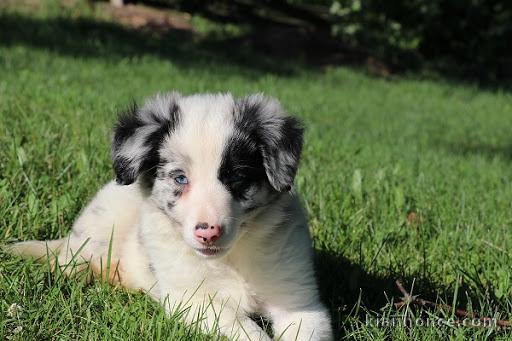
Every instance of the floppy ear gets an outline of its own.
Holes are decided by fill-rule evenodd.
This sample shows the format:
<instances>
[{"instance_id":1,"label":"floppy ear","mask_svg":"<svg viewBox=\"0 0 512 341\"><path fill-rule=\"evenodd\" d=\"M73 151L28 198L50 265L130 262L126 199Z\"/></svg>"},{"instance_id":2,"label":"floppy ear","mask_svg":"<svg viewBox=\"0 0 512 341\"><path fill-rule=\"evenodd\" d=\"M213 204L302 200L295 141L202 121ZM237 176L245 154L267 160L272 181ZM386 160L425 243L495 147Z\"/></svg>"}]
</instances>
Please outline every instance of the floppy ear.
<instances>
[{"instance_id":1,"label":"floppy ear","mask_svg":"<svg viewBox=\"0 0 512 341\"><path fill-rule=\"evenodd\" d=\"M162 142L175 128L178 123L179 117L179 107L177 103L180 96L178 93L170 93L165 95L158 95L147 100L144 105L140 108L135 104L125 112L120 114L117 123L114 128L112 143L112 159L117 183L124 185L132 184L140 175L145 174L153 177L156 173L156 168L160 160L159 155L159 149Z\"/></svg>"},{"instance_id":2,"label":"floppy ear","mask_svg":"<svg viewBox=\"0 0 512 341\"><path fill-rule=\"evenodd\" d=\"M286 114L279 103L276 99L257 94L240 99L237 104L239 115L238 114L239 122L245 122L245 128L251 130L251 135L256 136L259 143L263 159L263 164L268 179L273 188L280 192L289 191L292 187L299 163L303 144L303 127L301 122L297 119Z\"/></svg>"}]
</instances>

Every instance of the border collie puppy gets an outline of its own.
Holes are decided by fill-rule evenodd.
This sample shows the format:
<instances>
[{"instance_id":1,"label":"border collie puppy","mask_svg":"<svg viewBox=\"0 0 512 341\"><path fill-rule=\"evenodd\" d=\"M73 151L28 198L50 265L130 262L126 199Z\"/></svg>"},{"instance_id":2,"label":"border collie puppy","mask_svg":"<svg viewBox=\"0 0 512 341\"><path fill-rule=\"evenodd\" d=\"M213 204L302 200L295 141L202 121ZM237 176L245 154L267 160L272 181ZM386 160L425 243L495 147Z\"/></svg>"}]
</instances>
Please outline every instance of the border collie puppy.
<instances>
[{"instance_id":1,"label":"border collie puppy","mask_svg":"<svg viewBox=\"0 0 512 341\"><path fill-rule=\"evenodd\" d=\"M237 99L228 94L204 94L184 96L174 92L149 98L141 108L135 106L120 116L113 135L112 158L117 180L109 183L99 191L75 222L69 237L51 241L30 241L12 244L9 248L12 253L26 257L45 258L49 249L61 267L73 262L67 273L91 268L93 274L130 289L141 289L163 304L168 313L181 312L185 324L199 323L204 331L218 333L235 339L268 340L269 336L249 316L259 314L271 319L275 338L285 340L331 340L333 336L328 311L320 301L313 268L311 241L305 214L293 186L302 148L303 130L299 121L284 112L277 100L259 94Z\"/></svg>"}]
</instances>

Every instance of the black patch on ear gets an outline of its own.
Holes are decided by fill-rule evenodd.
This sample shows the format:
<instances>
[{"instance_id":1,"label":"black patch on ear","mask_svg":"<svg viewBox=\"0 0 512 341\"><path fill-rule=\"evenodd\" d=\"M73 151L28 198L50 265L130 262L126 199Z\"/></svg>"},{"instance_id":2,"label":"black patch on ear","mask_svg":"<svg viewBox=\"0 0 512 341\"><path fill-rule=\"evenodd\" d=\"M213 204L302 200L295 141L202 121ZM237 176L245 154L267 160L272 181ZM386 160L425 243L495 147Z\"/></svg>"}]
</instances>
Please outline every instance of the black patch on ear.
<instances>
[{"instance_id":1,"label":"black patch on ear","mask_svg":"<svg viewBox=\"0 0 512 341\"><path fill-rule=\"evenodd\" d=\"M278 192L285 192L291 190L297 170L303 145L303 128L301 122L297 119L284 114L278 102L275 100L258 95L254 95L243 98L237 102L233 114L235 122L235 132L224 152L222 165L220 169L219 178L236 197L243 197L244 189L248 188L250 183L260 183L265 180ZM246 181L240 182L246 186L236 186L236 181L228 181L229 173L246 166L250 169L257 169L256 173L246 175Z\"/></svg>"},{"instance_id":2,"label":"black patch on ear","mask_svg":"<svg viewBox=\"0 0 512 341\"><path fill-rule=\"evenodd\" d=\"M113 167L116 174L116 180L118 184L125 185L132 184L141 175L141 183L146 186L151 186L156 176L157 167L160 161L159 154L159 149L161 144L165 137L173 131L179 123L179 115L180 109L176 102L172 101L167 113L156 113L150 110L153 106L138 108L135 103L125 112L120 115L116 126L115 124L112 145L112 153ZM157 97L153 101L163 100ZM126 153L125 147L131 153Z\"/></svg>"},{"instance_id":3,"label":"black patch on ear","mask_svg":"<svg viewBox=\"0 0 512 341\"><path fill-rule=\"evenodd\" d=\"M123 185L127 185L132 183L135 181L136 175L134 170L131 166L131 159L126 156L116 154L126 141L135 134L136 130L144 125L137 114L138 110L138 105L134 102L125 112L121 112L118 117L118 121L114 127L114 131L112 143L112 151L113 167L116 174L116 183Z\"/></svg>"},{"instance_id":4,"label":"black patch on ear","mask_svg":"<svg viewBox=\"0 0 512 341\"><path fill-rule=\"evenodd\" d=\"M141 165L139 172L141 176L141 183L146 187L152 187L157 174L157 167L160 162L159 150L164 138L174 130L178 119L177 114L179 109L176 105L170 108L169 119L162 119L155 117L153 118L159 123L160 127L148 136L144 145L150 148Z\"/></svg>"},{"instance_id":5,"label":"black patch on ear","mask_svg":"<svg viewBox=\"0 0 512 341\"><path fill-rule=\"evenodd\" d=\"M289 191L293 184L300 160L303 143L303 127L301 122L297 119L293 117L284 117L280 130L279 137L276 143L265 143L265 138L263 141L263 153L265 161L265 167L270 181L274 188L280 192Z\"/></svg>"}]
</instances>

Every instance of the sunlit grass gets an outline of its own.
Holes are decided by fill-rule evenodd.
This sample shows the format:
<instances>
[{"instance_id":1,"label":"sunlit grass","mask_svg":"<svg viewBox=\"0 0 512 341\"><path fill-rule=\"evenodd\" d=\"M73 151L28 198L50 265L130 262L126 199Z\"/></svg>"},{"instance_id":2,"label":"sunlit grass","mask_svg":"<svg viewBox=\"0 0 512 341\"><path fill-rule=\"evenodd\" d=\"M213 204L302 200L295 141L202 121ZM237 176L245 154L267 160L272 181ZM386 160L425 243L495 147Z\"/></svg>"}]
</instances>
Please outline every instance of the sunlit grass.
<instances>
[{"instance_id":1,"label":"sunlit grass","mask_svg":"<svg viewBox=\"0 0 512 341\"><path fill-rule=\"evenodd\" d=\"M107 22L95 23L94 14L51 7L47 12L15 14L4 12L0 21L0 212L0 241L55 238L65 236L78 212L101 185L113 177L109 157L110 129L119 108L156 92L176 89L184 93L230 91L237 95L260 91L278 98L289 111L305 120L307 131L304 158L296 181L310 216L322 295L331 309L338 335L361 339L422 337L442 339L485 336L510 337L510 332L468 327L412 327L367 325L365 316L405 317L405 310L396 311L388 304L401 296L392 283L401 277L409 288L415 282L414 293L492 317L512 319L512 172L512 96L506 92L491 92L457 84L410 79L380 80L346 68L333 68L320 72L302 69L299 65L269 65L262 51L253 54L236 51L222 51L194 43L180 35L146 36ZM0 254L0 336L22 339L196 339L202 336L165 315L159 305L140 293L129 293L101 284L53 277L44 266ZM14 302L22 308L15 317L7 311ZM435 316L447 318L442 312L434 311Z\"/></svg>"}]
</instances>

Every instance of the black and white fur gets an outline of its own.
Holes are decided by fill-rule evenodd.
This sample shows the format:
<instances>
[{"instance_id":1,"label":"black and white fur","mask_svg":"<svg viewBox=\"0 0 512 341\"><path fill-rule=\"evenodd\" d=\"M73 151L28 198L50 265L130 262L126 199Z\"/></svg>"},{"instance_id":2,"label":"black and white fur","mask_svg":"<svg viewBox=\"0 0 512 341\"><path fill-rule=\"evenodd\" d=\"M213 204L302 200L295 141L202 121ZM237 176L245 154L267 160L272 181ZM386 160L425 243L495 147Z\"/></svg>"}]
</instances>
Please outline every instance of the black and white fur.
<instances>
[{"instance_id":1,"label":"black and white fur","mask_svg":"<svg viewBox=\"0 0 512 341\"><path fill-rule=\"evenodd\" d=\"M117 179L101 189L77 219L68 238L46 242L30 241L11 245L10 251L23 256L44 257L48 248L58 253L59 266L78 259L87 261L96 274L105 275L106 259L112 259L110 280L128 288L141 289L162 303L168 312L182 311L185 323L199 322L204 331L215 331L232 338L257 340L270 338L249 316L256 313L267 317L272 321L275 338L286 340L330 340L333 336L328 312L320 301L313 270L311 242L306 217L293 186L302 148L303 130L298 120L285 114L277 100L259 94L237 99L228 94L206 94L182 96L176 92L149 98L141 108L134 106L120 117L114 131L112 150L113 164ZM207 229L211 223L221 227L222 235L211 245L203 245L194 234L203 221ZM187 178L188 184L177 183L176 177ZM107 256L112 237L111 258Z\"/></svg>"}]
</instances>

